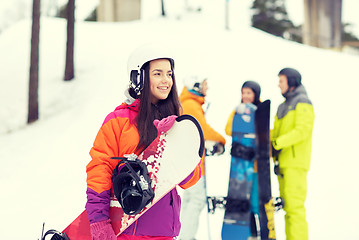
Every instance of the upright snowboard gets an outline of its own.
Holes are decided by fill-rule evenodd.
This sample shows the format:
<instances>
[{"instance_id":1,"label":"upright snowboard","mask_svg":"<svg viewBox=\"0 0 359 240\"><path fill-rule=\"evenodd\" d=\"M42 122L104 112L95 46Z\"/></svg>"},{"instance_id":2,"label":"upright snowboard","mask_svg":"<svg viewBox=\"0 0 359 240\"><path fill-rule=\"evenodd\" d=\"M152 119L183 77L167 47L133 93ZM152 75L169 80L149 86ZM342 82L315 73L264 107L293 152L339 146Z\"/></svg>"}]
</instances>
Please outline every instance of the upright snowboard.
<instances>
[{"instance_id":1,"label":"upright snowboard","mask_svg":"<svg viewBox=\"0 0 359 240\"><path fill-rule=\"evenodd\" d=\"M225 200L225 212L222 230L222 240L247 239L251 234L251 214L250 210L251 206L250 202L253 183L255 151L256 145L255 120L255 112L257 107L252 104L241 104L235 115L234 115L232 127L232 138L231 161L229 185L228 190L228 194Z\"/></svg>"},{"instance_id":2,"label":"upright snowboard","mask_svg":"<svg viewBox=\"0 0 359 240\"><path fill-rule=\"evenodd\" d=\"M109 213L112 226L117 236L121 234L124 230L138 219L143 214L178 184L182 181L193 171L200 161L204 151L204 141L202 129L196 119L189 115L182 115L176 119L176 121L170 130L160 133L156 139L140 154L139 159L146 163L152 182L152 186L155 193L154 199L139 213L135 215L125 215L117 200L112 194ZM91 240L90 225L87 214L85 209L63 232L68 236L70 240Z\"/></svg>"},{"instance_id":3,"label":"upright snowboard","mask_svg":"<svg viewBox=\"0 0 359 240\"><path fill-rule=\"evenodd\" d=\"M270 144L269 139L269 128L270 106L270 100L267 100L258 106L255 117L256 119L257 145L257 149L256 153L257 157L258 173L258 183L259 205L259 211L260 231L261 239L264 240L270 239L271 240L276 239L275 229L274 222L274 216L275 206L271 191L270 160L269 148Z\"/></svg>"}]
</instances>

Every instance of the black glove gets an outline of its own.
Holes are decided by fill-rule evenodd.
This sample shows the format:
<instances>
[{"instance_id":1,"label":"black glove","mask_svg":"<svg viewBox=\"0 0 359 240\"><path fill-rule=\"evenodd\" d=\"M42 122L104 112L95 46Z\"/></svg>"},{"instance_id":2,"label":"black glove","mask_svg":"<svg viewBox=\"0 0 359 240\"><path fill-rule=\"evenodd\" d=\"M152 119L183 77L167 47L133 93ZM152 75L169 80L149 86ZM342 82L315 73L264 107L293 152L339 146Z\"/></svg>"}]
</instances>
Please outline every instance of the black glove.
<instances>
[{"instance_id":1,"label":"black glove","mask_svg":"<svg viewBox=\"0 0 359 240\"><path fill-rule=\"evenodd\" d=\"M278 160L275 160L274 165L274 173L280 177L282 177L284 176L280 173L279 164Z\"/></svg>"},{"instance_id":2,"label":"black glove","mask_svg":"<svg viewBox=\"0 0 359 240\"><path fill-rule=\"evenodd\" d=\"M224 145L223 144L218 142L219 143L217 143L213 146L212 155L220 155L224 153L225 149Z\"/></svg>"},{"instance_id":3,"label":"black glove","mask_svg":"<svg viewBox=\"0 0 359 240\"><path fill-rule=\"evenodd\" d=\"M219 155L223 154L225 150L224 147L225 146L221 143L217 142L213 144L212 140L207 142L211 144L207 144L206 151L206 156L210 156ZM212 144L214 145L211 145Z\"/></svg>"},{"instance_id":4,"label":"black glove","mask_svg":"<svg viewBox=\"0 0 359 240\"><path fill-rule=\"evenodd\" d=\"M274 148L274 145L276 145L276 143L274 140L271 145L272 156L273 158L277 158L279 154L281 151L281 149L278 150Z\"/></svg>"}]
</instances>

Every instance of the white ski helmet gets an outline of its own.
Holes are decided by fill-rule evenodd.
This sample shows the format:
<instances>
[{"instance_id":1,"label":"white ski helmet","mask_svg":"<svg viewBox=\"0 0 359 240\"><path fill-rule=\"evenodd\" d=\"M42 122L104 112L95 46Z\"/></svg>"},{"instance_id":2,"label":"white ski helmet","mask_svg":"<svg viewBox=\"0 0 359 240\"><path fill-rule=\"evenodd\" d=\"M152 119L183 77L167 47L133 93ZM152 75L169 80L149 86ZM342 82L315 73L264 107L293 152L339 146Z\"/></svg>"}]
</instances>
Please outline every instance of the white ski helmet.
<instances>
[{"instance_id":1,"label":"white ski helmet","mask_svg":"<svg viewBox=\"0 0 359 240\"><path fill-rule=\"evenodd\" d=\"M130 87L135 91L138 96L143 88L144 80L144 69L142 69L143 65L148 62L153 60L160 59L169 59L173 68L174 68L174 63L173 54L163 45L151 43L152 44L146 44L139 47L133 51L129 57L127 66L128 74L130 78Z\"/></svg>"},{"instance_id":2,"label":"white ski helmet","mask_svg":"<svg viewBox=\"0 0 359 240\"><path fill-rule=\"evenodd\" d=\"M186 76L183 80L184 86L189 90L193 90L197 92L198 93L202 94L202 83L208 78L203 75L197 74L199 75L194 74Z\"/></svg>"}]
</instances>

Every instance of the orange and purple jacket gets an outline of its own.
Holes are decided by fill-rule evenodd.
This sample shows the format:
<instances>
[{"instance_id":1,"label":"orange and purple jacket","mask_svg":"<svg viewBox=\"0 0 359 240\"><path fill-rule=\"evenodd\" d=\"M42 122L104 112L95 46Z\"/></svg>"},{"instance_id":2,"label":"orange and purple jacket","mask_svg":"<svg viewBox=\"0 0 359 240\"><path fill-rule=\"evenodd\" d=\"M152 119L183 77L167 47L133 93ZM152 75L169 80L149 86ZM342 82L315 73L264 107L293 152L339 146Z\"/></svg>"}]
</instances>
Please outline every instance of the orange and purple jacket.
<instances>
[{"instance_id":1,"label":"orange and purple jacket","mask_svg":"<svg viewBox=\"0 0 359 240\"><path fill-rule=\"evenodd\" d=\"M204 104L205 100L204 96L199 96L195 94L190 92L187 88L183 88L183 89L179 97L182 107L183 110L182 114L186 114L191 115L197 119L202 128L205 141L206 140L210 140L221 143L225 145L226 141L224 137L212 128L207 122L205 118L205 114L203 109L202 106ZM202 171L202 175L204 175L204 162L204 158L202 158L202 163L201 167Z\"/></svg>"},{"instance_id":2,"label":"orange and purple jacket","mask_svg":"<svg viewBox=\"0 0 359 240\"><path fill-rule=\"evenodd\" d=\"M90 155L92 159L87 166L87 198L86 209L90 223L93 223L109 219L110 198L113 194L112 185L112 173L119 160L109 159L112 157L122 157L126 154L135 153L139 155L138 151L136 152L136 148L139 141L139 134L135 123L135 119L139 110L139 99L129 105L124 103L119 106L112 112L108 114L95 139L93 146L90 151ZM128 235L145 236L176 236L179 234L180 226L179 216L180 212L180 204L181 200L175 188L165 196L128 228L123 233ZM195 184L201 176L201 169L199 166L183 181L178 185L183 188L188 188Z\"/></svg>"}]
</instances>

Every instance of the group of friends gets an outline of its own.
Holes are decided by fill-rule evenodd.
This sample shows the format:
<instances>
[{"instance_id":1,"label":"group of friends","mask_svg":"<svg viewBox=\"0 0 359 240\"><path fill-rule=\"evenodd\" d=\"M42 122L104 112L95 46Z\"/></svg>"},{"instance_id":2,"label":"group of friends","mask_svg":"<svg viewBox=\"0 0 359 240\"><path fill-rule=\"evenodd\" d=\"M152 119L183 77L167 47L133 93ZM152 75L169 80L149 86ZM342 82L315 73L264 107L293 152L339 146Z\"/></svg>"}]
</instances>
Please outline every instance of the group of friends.
<instances>
[{"instance_id":1,"label":"group of friends","mask_svg":"<svg viewBox=\"0 0 359 240\"><path fill-rule=\"evenodd\" d=\"M157 137L157 129L153 123L156 119L160 120L175 115L189 114L195 117L201 125L205 140L216 141L216 155L224 152L226 142L225 138L211 127L205 119L205 112L202 107L204 103L208 88L208 82L205 76L192 75L185 78L183 91L178 96L174 66L175 61L171 53L162 46L150 45L144 45L133 52L128 60L129 86L125 93L127 99L112 112L107 115L95 139L93 146L90 151L91 160L86 168L87 174L87 198L86 209L89 218L92 238L96 240L140 240L144 239L165 240L194 240L198 229L199 221L199 216L206 203L204 176L205 155L201 162L187 178L178 185L184 189L182 200L175 188L146 212L120 235L116 236L110 222L109 216L110 200L112 192L112 173L117 164L111 157L122 157L126 154L134 153L138 155ZM284 68L278 73L280 91L285 100L278 108L274 121L274 128L270 131L271 153L276 165L281 196L284 201L286 236L288 240L308 240L308 224L306 220L305 202L307 191L307 174L310 165L312 129L315 117L312 104L308 97L302 82L301 74L294 68ZM246 81L241 88L241 102L245 104L250 103L257 105L261 103L260 97L261 87L256 81ZM225 133L231 135L230 123L236 111L236 105L229 118Z\"/></svg>"}]
</instances>

